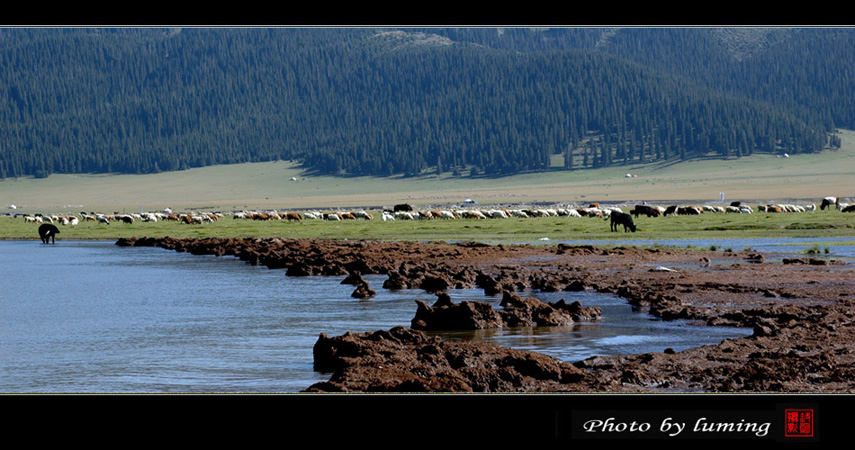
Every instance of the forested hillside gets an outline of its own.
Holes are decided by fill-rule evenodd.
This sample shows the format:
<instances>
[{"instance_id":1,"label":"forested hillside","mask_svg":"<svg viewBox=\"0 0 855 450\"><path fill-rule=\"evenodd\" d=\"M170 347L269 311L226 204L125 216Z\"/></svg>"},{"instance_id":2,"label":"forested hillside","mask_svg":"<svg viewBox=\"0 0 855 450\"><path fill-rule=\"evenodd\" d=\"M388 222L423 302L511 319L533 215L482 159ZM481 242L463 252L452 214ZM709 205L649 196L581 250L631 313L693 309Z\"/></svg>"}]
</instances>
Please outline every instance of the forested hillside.
<instances>
[{"instance_id":1,"label":"forested hillside","mask_svg":"<svg viewBox=\"0 0 855 450\"><path fill-rule=\"evenodd\" d=\"M210 165L284 159L301 161L309 171L347 175L410 175L446 172L461 176L502 175L549 169L552 157L562 155L566 170L642 162L710 157L735 157L761 152L797 154L835 147L834 127L855 128L855 105L850 100L855 80L855 30L837 29L578 28L539 30L532 29L218 28L160 29L147 28L0 28L0 177L47 176L52 173L150 173Z\"/></svg>"}]
</instances>

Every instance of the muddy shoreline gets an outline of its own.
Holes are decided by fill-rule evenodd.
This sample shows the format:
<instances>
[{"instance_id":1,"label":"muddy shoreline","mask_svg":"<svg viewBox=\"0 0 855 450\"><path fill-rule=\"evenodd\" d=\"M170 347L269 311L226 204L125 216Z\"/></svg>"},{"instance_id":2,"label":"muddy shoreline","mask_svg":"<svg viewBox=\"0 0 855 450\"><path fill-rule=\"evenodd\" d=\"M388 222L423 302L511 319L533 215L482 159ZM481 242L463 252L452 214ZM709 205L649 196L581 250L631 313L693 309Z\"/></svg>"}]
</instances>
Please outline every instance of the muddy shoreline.
<instances>
[{"instance_id":1,"label":"muddy shoreline","mask_svg":"<svg viewBox=\"0 0 855 450\"><path fill-rule=\"evenodd\" d=\"M527 289L567 291L584 289L617 295L663 319L686 319L709 325L750 327L753 335L689 350L590 358L573 364L540 354L504 348L486 343L444 341L412 326L330 337L322 333L315 347L315 366L332 373L329 381L310 386L306 392L519 392L648 393L722 392L735 393L849 393L855 391L855 285L852 263L812 258L775 259L758 253L684 249L623 247L603 248L587 245L487 245L479 243L436 243L225 238L190 239L142 237L117 240L119 246L153 246L196 254L232 255L252 264L284 269L287 276L323 275L340 277L354 285L354 297L370 294L370 289L397 288L422 289L437 296L437 304L424 306L429 309L450 306L441 293L448 288L477 288L489 293L504 293L512 305L526 308L527 316L514 316L514 321L556 316L553 311L536 315L547 307L518 297L517 292ZM360 286L359 275L386 274L384 286ZM569 320L596 320L596 315L574 304L576 316Z\"/></svg>"}]
</instances>

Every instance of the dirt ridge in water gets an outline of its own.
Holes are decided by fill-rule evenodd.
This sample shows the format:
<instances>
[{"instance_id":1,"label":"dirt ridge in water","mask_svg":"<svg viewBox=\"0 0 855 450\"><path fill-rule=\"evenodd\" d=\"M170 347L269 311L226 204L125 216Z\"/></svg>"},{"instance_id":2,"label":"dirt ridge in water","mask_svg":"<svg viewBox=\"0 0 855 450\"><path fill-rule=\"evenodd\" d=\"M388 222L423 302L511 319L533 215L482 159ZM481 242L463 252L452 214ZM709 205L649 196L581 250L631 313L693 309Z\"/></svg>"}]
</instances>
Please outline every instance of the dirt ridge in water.
<instances>
[{"instance_id":1,"label":"dirt ridge in water","mask_svg":"<svg viewBox=\"0 0 855 450\"><path fill-rule=\"evenodd\" d=\"M546 355L499 347L488 343L446 341L406 327L329 337L322 333L315 347L316 366L332 373L330 380L308 387L307 392L705 392L846 393L855 391L855 279L851 263L815 258L791 258L778 261L757 253L685 249L628 247L604 248L588 245L488 245L479 243L346 241L267 238L192 238L122 238L115 244L125 246L154 246L197 254L232 255L253 264L285 269L288 276L388 274L384 288L414 288L439 293L448 288L483 288L486 293L513 292L528 288L546 290L588 290L615 294L663 319L686 319L713 326L752 327L753 335L693 349L629 355L592 357L572 365Z\"/></svg>"}]
</instances>

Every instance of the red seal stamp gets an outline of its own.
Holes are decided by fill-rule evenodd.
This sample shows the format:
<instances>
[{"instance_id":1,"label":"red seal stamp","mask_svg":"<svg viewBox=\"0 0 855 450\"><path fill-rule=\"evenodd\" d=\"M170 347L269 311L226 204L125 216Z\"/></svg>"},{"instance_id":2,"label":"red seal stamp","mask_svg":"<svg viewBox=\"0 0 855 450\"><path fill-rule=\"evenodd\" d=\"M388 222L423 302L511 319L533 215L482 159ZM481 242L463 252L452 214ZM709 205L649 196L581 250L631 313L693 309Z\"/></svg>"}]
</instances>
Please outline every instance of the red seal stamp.
<instances>
[{"instance_id":1,"label":"red seal stamp","mask_svg":"<svg viewBox=\"0 0 855 450\"><path fill-rule=\"evenodd\" d=\"M785 437L813 437L814 431L814 411L811 409L787 409L785 412Z\"/></svg>"}]
</instances>

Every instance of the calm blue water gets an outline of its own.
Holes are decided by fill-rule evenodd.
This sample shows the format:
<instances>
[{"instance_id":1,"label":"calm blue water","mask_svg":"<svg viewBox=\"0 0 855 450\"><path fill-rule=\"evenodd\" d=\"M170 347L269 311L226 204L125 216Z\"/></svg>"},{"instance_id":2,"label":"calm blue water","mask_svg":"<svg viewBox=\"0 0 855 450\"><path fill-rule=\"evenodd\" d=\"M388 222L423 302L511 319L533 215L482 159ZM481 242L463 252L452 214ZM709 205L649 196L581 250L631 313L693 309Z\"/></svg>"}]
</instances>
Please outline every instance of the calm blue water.
<instances>
[{"instance_id":1,"label":"calm blue water","mask_svg":"<svg viewBox=\"0 0 855 450\"><path fill-rule=\"evenodd\" d=\"M34 241L0 241L0 392L146 392L297 392L330 376L312 369L312 348L321 332L331 335L388 329L398 325L408 326L416 311L415 298L433 304L435 297L420 290L391 291L381 288L386 276L365 276L378 295L365 301L352 298L353 286L340 284L342 277L285 277L284 271L252 266L232 257L199 256L156 248L116 247L113 242L58 241L54 246ZM604 319L595 323L583 323L570 327L504 329L442 334L447 339L483 339L504 346L542 352L571 362L598 355L661 351L669 347L677 350L719 342L726 338L750 334L750 330L718 329L657 320L633 310L620 298L589 293L530 293L543 301L568 300L603 308ZM488 301L498 308L500 297L488 297L480 290L449 291L453 301L469 300Z\"/></svg>"}]
</instances>

